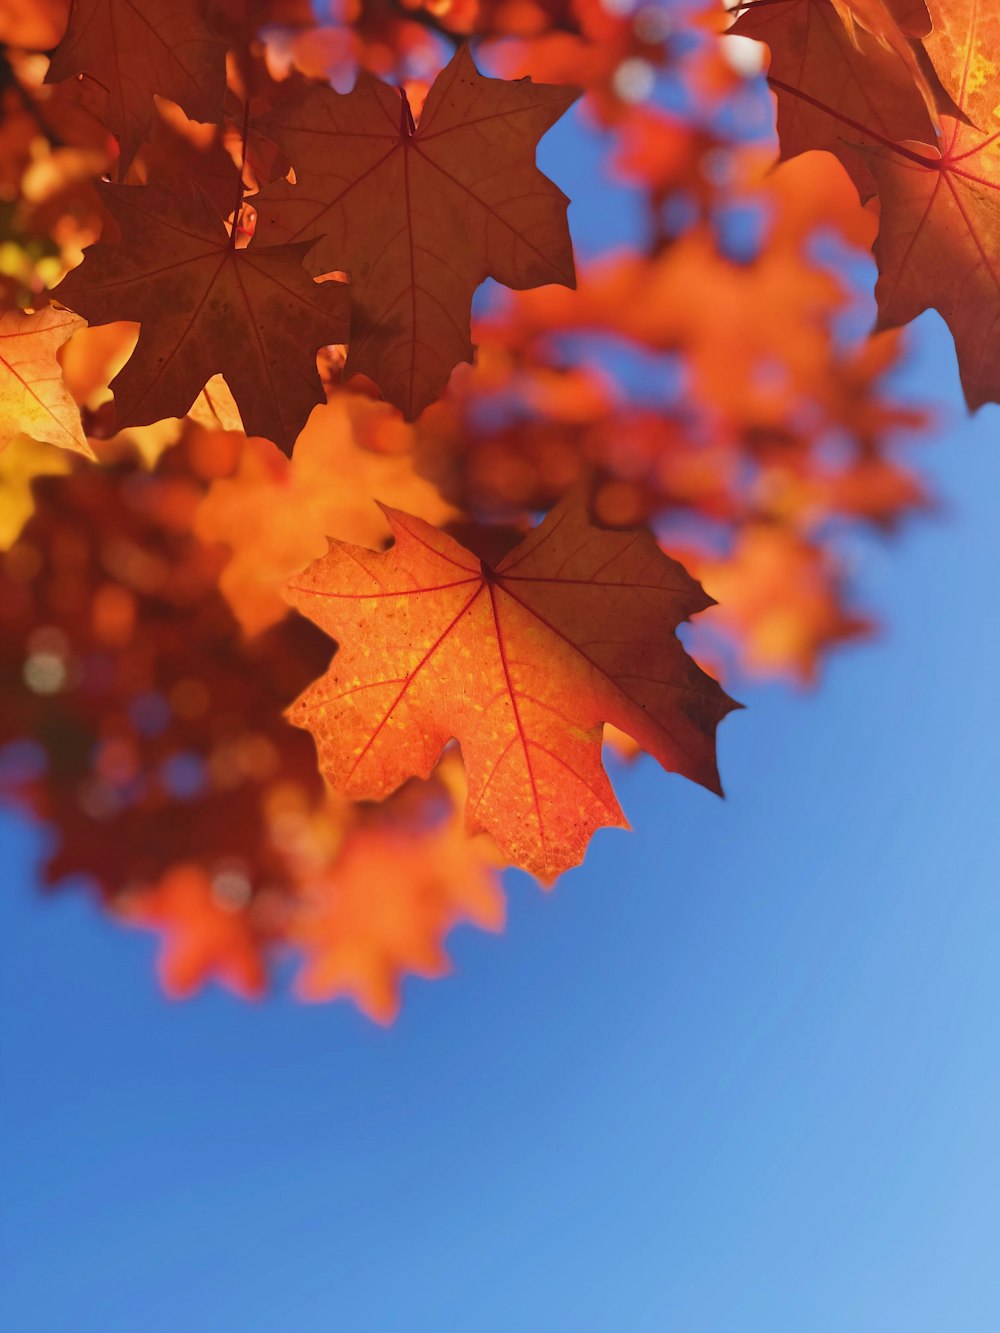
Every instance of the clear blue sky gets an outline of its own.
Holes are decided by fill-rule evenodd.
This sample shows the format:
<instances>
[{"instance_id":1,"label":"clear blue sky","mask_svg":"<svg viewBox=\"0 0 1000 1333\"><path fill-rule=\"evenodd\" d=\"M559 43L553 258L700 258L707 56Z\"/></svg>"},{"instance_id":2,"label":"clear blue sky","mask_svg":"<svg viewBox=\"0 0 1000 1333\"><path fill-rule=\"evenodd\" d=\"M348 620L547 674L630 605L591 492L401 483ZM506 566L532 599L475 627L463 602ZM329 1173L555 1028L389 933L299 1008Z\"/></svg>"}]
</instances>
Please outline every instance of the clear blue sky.
<instances>
[{"instance_id":1,"label":"clear blue sky","mask_svg":"<svg viewBox=\"0 0 1000 1333\"><path fill-rule=\"evenodd\" d=\"M451 939L457 974L441 983L410 982L402 1020L382 1031L342 1004L308 1009L282 998L252 1007L219 993L172 1007L154 989L151 938L112 928L80 894L43 901L33 885L38 836L12 818L0 818L2 880L3 1254L0 1324L5 1333L740 1333L992 1333L1000 1327L1000 834L996 800L1000 409L963 421L950 342L936 316L923 318L906 388L945 405L946 426L921 456L948 504L944 515L857 550L862 599L888 622L880 643L840 653L815 696L766 687L740 691L750 707L721 728L725 803L645 762L619 776L618 789L638 832L598 835L586 864L548 896L512 875L510 925L502 939L460 930ZM585 238L611 218L603 198L577 209ZM556 177L587 174L578 157Z\"/></svg>"}]
</instances>

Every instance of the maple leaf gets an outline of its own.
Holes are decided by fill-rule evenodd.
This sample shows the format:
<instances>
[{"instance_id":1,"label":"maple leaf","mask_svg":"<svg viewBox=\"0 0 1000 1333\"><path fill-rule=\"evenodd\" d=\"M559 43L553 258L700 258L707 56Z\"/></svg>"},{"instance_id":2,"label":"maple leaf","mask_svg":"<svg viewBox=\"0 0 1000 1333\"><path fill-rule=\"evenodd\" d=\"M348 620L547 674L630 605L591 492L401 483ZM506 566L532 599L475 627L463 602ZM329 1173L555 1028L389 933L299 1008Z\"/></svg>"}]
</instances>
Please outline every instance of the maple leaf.
<instances>
[{"instance_id":1,"label":"maple leaf","mask_svg":"<svg viewBox=\"0 0 1000 1333\"><path fill-rule=\"evenodd\" d=\"M224 145L222 129L216 124L207 125L188 119L176 105L161 100L147 141L124 175L124 184L142 184L158 182L177 191L194 184L208 196L223 218L232 212L241 173Z\"/></svg>"},{"instance_id":2,"label":"maple leaf","mask_svg":"<svg viewBox=\"0 0 1000 1333\"><path fill-rule=\"evenodd\" d=\"M178 103L195 121L222 122L226 80L224 43L207 29L198 0L74 0L65 36L53 54L45 82L53 83L85 73L107 89L106 121L120 143L119 173L124 173L141 144L150 136L155 115L154 93Z\"/></svg>"},{"instance_id":3,"label":"maple leaf","mask_svg":"<svg viewBox=\"0 0 1000 1333\"><path fill-rule=\"evenodd\" d=\"M20 436L0 450L0 552L8 550L17 539L34 510L33 484L36 479L45 476L62 474L70 470L70 454L36 442L27 436Z\"/></svg>"},{"instance_id":4,"label":"maple leaf","mask_svg":"<svg viewBox=\"0 0 1000 1333\"><path fill-rule=\"evenodd\" d=\"M431 87L416 127L399 92L364 71L349 95L320 86L259 119L258 128L276 142L292 162L297 182L277 181L253 198L259 235L284 241L317 240L308 263L316 274L345 270L351 278L352 338L344 373L367 375L409 419L438 397L456 364L473 359L469 319L473 292L488 276L516 290L553 283L574 287L574 267L566 217L567 197L534 166L535 142L578 97L576 89L484 78L463 46Z\"/></svg>"},{"instance_id":5,"label":"maple leaf","mask_svg":"<svg viewBox=\"0 0 1000 1333\"><path fill-rule=\"evenodd\" d=\"M171 998L188 997L209 979L217 979L245 998L259 997L265 990L267 977L259 938L254 929L252 916L241 903L227 901L211 878L197 865L182 865L169 870L154 887L141 893L125 894L115 905L116 914L125 924L155 931L162 937L157 966L162 987Z\"/></svg>"},{"instance_id":6,"label":"maple leaf","mask_svg":"<svg viewBox=\"0 0 1000 1333\"><path fill-rule=\"evenodd\" d=\"M940 92L929 73L920 43L931 30L932 25L925 0L831 0L855 46L862 47L861 33L869 34L886 50L890 52L901 62L924 101L936 129Z\"/></svg>"},{"instance_id":7,"label":"maple leaf","mask_svg":"<svg viewBox=\"0 0 1000 1333\"><path fill-rule=\"evenodd\" d=\"M454 514L428 482L417 476L407 455L384 456L357 447L343 398L317 409L299 438L293 458L287 462L265 445L246 440L235 475L215 480L199 507L194 529L204 542L224 541L233 553L218 582L247 635L253 635L284 617L288 607L281 594L289 578L324 552L328 534L357 543L376 544L390 535L384 519L370 497L416 512L429 522L443 522ZM384 404L369 402L362 404L380 416L390 411Z\"/></svg>"},{"instance_id":8,"label":"maple leaf","mask_svg":"<svg viewBox=\"0 0 1000 1333\"><path fill-rule=\"evenodd\" d=\"M301 265L311 243L237 249L207 197L199 191L185 200L161 185L125 186L101 184L100 195L122 232L121 242L101 242L85 251L83 263L66 277L55 292L59 301L97 324L130 319L142 325L137 348L113 383L118 428L184 415L213 374L221 373L232 391L248 433L269 438L288 455L313 406L325 399L314 358L319 346L346 341L348 300L344 283L313 281Z\"/></svg>"},{"instance_id":9,"label":"maple leaf","mask_svg":"<svg viewBox=\"0 0 1000 1333\"><path fill-rule=\"evenodd\" d=\"M82 428L79 410L64 383L56 352L85 322L61 310L46 308L31 315L17 310L0 312L0 450L21 433L38 442L51 444L93 457Z\"/></svg>"},{"instance_id":10,"label":"maple leaf","mask_svg":"<svg viewBox=\"0 0 1000 1333\"><path fill-rule=\"evenodd\" d=\"M861 24L862 15L854 2L846 14L859 21L845 27L843 0L835 7L831 0L767 0L747 6L731 30L733 34L766 42L771 52L768 80L777 98L777 125L783 161L816 148L837 155L865 199L875 191L871 177L855 146L875 139L932 141L936 130L929 106L933 104L915 62L912 48L889 14L885 14L876 34ZM875 28L878 14L868 13L868 22ZM883 7L870 0L863 12Z\"/></svg>"},{"instance_id":11,"label":"maple leaf","mask_svg":"<svg viewBox=\"0 0 1000 1333\"><path fill-rule=\"evenodd\" d=\"M931 306L940 312L954 335L963 389L971 409L1000 399L1000 233L996 212L1000 197L1000 80L1000 15L973 0L946 0L934 7L934 29L926 44L938 76L968 123L942 114L942 135L937 149L924 143L870 144L862 152L878 184L882 219L874 250L880 271L876 291L881 329L905 325Z\"/></svg>"},{"instance_id":12,"label":"maple leaf","mask_svg":"<svg viewBox=\"0 0 1000 1333\"><path fill-rule=\"evenodd\" d=\"M386 509L396 546L382 555L338 542L290 587L290 600L341 644L331 667L289 710L290 720L314 733L321 767L336 789L359 798L382 798L411 776L427 776L450 739L459 740L468 773L467 825L488 830L508 858L547 881L580 860L596 827L626 824L600 760L601 724L611 721L664 765L718 792L713 733L733 702L687 656L673 632L678 623L711 604L701 588L642 531L612 532L593 528L578 497L562 504L494 569L424 521Z\"/></svg>"},{"instance_id":13,"label":"maple leaf","mask_svg":"<svg viewBox=\"0 0 1000 1333\"><path fill-rule=\"evenodd\" d=\"M752 675L785 676L807 685L816 683L822 650L872 633L872 622L843 610L841 579L829 559L802 537L777 525L758 523L746 525L728 557L695 559L690 562L718 601L698 627L710 638L716 632L737 642L743 667Z\"/></svg>"},{"instance_id":14,"label":"maple leaf","mask_svg":"<svg viewBox=\"0 0 1000 1333\"><path fill-rule=\"evenodd\" d=\"M399 1013L401 978L408 973L430 978L445 975L450 965L442 940L454 926L464 922L495 932L504 926L505 905L497 874L495 850L485 838L469 838L456 818L432 822L397 817L392 803L377 809L387 814L352 827L330 866L312 875L293 907L285 936L304 956L296 981L296 993L305 1000L319 1001L343 994L353 997L363 1011L378 1022L388 1023Z\"/></svg>"}]
</instances>

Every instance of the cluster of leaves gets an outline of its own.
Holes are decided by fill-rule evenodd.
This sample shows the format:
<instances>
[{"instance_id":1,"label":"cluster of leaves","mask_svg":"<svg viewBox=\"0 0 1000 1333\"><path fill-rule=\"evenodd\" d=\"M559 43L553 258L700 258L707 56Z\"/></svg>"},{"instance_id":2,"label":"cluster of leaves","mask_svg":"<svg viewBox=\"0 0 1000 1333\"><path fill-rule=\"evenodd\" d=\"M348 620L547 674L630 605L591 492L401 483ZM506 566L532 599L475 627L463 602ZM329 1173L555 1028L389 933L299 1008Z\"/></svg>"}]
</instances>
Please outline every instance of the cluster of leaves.
<instances>
[{"instance_id":1,"label":"cluster of leaves","mask_svg":"<svg viewBox=\"0 0 1000 1333\"><path fill-rule=\"evenodd\" d=\"M0 791L55 832L47 880L87 879L115 918L160 932L162 981L175 994L214 979L257 995L277 957L296 955L302 996L349 995L380 1020L395 1013L402 975L444 971L443 937L457 922L502 925L501 866L517 864L547 883L580 860L595 829L625 823L601 759L602 739L718 791L714 730L733 704L717 680L737 669L811 682L828 650L870 628L850 602L837 538L858 525L887 531L929 500L899 447L924 421L886 388L901 351L895 327L935 304L953 327L970 403L995 396L996 274L989 226L998 26L958 1L756 0L734 16L710 0L605 6L597 0L354 0L336 21L295 0L12 0L0 16L0 218ZM602 189L632 208L634 244L573 263L564 194L534 165L537 140L575 103L576 134L599 164ZM881 332L860 335L852 264L875 244ZM768 100L732 33L768 44L782 163L766 135ZM488 277L500 284L475 310L472 296Z\"/></svg>"}]
</instances>

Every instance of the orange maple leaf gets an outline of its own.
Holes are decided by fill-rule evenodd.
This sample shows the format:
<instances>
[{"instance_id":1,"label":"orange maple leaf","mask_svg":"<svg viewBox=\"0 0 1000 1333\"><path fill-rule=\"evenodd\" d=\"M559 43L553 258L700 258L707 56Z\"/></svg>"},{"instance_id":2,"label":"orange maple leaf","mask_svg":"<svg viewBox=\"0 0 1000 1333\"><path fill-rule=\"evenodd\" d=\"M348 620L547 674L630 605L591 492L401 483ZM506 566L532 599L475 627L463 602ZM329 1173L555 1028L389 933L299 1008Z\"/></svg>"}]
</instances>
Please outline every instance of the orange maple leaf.
<instances>
[{"instance_id":1,"label":"orange maple leaf","mask_svg":"<svg viewBox=\"0 0 1000 1333\"><path fill-rule=\"evenodd\" d=\"M45 81L51 83L85 73L107 89L106 123L120 142L119 174L126 170L140 145L150 136L155 115L154 93L178 103L195 120L221 123L226 82L225 44L206 27L198 0L74 0L66 33L53 55Z\"/></svg>"},{"instance_id":2,"label":"orange maple leaf","mask_svg":"<svg viewBox=\"0 0 1000 1333\"><path fill-rule=\"evenodd\" d=\"M716 631L737 643L743 668L750 674L768 677L787 677L808 685L816 683L823 652L832 646L871 634L873 623L843 609L841 579L829 556L799 535L778 525L758 523L745 527L728 557L693 559L693 566L718 601L700 627L710 636Z\"/></svg>"},{"instance_id":3,"label":"orange maple leaf","mask_svg":"<svg viewBox=\"0 0 1000 1333\"><path fill-rule=\"evenodd\" d=\"M62 475L70 471L72 465L68 452L53 449L47 445L38 443L26 435L12 441L9 446L0 447L0 552L8 550L18 538L26 522L30 519L35 507L34 486L39 478L52 475Z\"/></svg>"},{"instance_id":4,"label":"orange maple leaf","mask_svg":"<svg viewBox=\"0 0 1000 1333\"><path fill-rule=\"evenodd\" d=\"M504 900L494 865L477 840L468 838L453 820L441 825L424 828L394 827L383 822L352 829L332 867L314 880L293 911L286 937L305 954L295 985L300 998L317 1001L343 994L351 996L368 1016L387 1024L399 1011L401 979L408 973L430 978L443 976L450 968L442 937L462 921L496 932L504 925Z\"/></svg>"},{"instance_id":5,"label":"orange maple leaf","mask_svg":"<svg viewBox=\"0 0 1000 1333\"><path fill-rule=\"evenodd\" d=\"M124 896L114 909L126 924L156 931L162 937L157 967L163 989L174 998L188 997L207 981L216 979L246 998L262 995L266 987L266 972L260 941L250 915L239 902L226 899L220 877L214 881L201 867L183 864L167 872L158 883L145 891Z\"/></svg>"},{"instance_id":6,"label":"orange maple leaf","mask_svg":"<svg viewBox=\"0 0 1000 1333\"><path fill-rule=\"evenodd\" d=\"M735 705L689 658L674 634L676 624L712 604L698 584L643 531L611 532L593 527L578 497L564 502L494 569L424 521L386 509L396 545L383 555L337 542L289 588L292 602L341 644L330 669L289 710L290 720L315 734L322 769L337 790L359 798L382 798L412 776L427 776L452 737L460 742L468 774L467 824L491 832L505 855L546 882L580 860L596 827L626 825L599 756L602 724L611 721L667 767L719 791L713 734L719 721Z\"/></svg>"},{"instance_id":7,"label":"orange maple leaf","mask_svg":"<svg viewBox=\"0 0 1000 1333\"><path fill-rule=\"evenodd\" d=\"M207 197L199 191L185 200L161 185L123 186L99 185L102 199L121 229L121 242L101 242L85 251L83 263L65 278L56 291L58 300L98 324L127 320L141 323L139 343L125 367L112 381L118 429L184 415L213 374L221 373L232 391L248 433L271 439L288 455L313 406L325 398L315 363L316 351L323 345L347 341L348 301L345 284L311 280L301 263L312 243L237 249Z\"/></svg>"},{"instance_id":8,"label":"orange maple leaf","mask_svg":"<svg viewBox=\"0 0 1000 1333\"><path fill-rule=\"evenodd\" d=\"M235 474L214 480L199 507L194 529L204 542L224 542L233 553L220 576L219 585L247 635L254 635L282 618L288 611L282 592L290 577L323 553L329 533L343 540L376 545L389 536L387 524L370 497L415 511L429 522L443 522L455 512L441 500L433 486L415 473L409 455L380 455L358 447L343 396L317 409L299 438L293 458L287 461L261 441L245 440ZM392 410L375 400L359 400L358 407L366 417L383 418Z\"/></svg>"},{"instance_id":9,"label":"orange maple leaf","mask_svg":"<svg viewBox=\"0 0 1000 1333\"><path fill-rule=\"evenodd\" d=\"M929 307L939 310L954 335L963 388L971 409L1000 398L1000 227L996 218L1000 193L1000 138L996 109L1000 96L1000 13L973 0L943 0L934 7L934 27L926 46L945 89L969 123L942 114L942 136L938 149L919 142L865 146L863 155L878 184L881 207L880 230L874 249L880 274L876 289L880 327L889 328L908 323Z\"/></svg>"},{"instance_id":10,"label":"orange maple leaf","mask_svg":"<svg viewBox=\"0 0 1000 1333\"><path fill-rule=\"evenodd\" d=\"M400 93L364 71L349 95L320 86L259 119L256 126L280 146L295 168L296 183L276 181L254 198L259 235L283 241L317 240L308 262L315 274L346 270L351 278L352 336L345 374L366 374L407 417L414 417L439 395L456 364L473 359L470 325L471 300L476 287L489 276L517 290L553 283L574 287L574 267L566 217L567 197L534 166L535 142L578 97L577 89L484 78L463 46L433 84L416 126Z\"/></svg>"},{"instance_id":11,"label":"orange maple leaf","mask_svg":"<svg viewBox=\"0 0 1000 1333\"><path fill-rule=\"evenodd\" d=\"M15 310L0 312L0 450L17 435L24 434L38 442L51 444L93 457L82 428L79 409L65 385L55 352L85 323L74 315L50 307L33 314Z\"/></svg>"}]
</instances>

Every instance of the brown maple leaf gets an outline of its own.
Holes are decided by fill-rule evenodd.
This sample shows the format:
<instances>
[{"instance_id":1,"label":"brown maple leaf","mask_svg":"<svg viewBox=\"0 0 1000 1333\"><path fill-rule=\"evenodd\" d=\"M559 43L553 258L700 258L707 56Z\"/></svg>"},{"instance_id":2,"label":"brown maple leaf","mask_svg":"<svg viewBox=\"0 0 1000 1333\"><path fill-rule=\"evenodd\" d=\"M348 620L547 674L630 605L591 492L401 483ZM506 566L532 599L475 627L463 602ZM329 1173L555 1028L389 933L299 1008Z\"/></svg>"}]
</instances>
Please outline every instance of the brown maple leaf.
<instances>
[{"instance_id":1,"label":"brown maple leaf","mask_svg":"<svg viewBox=\"0 0 1000 1333\"><path fill-rule=\"evenodd\" d=\"M934 29L926 43L937 73L965 121L943 115L941 140L937 148L918 142L871 144L862 151L878 185L881 208L880 230L874 249L880 271L876 290L881 328L904 325L932 306L942 314L954 336L963 387L971 409L1000 399L1000 120L1000 13L973 0L943 0L934 7Z\"/></svg>"},{"instance_id":2,"label":"brown maple leaf","mask_svg":"<svg viewBox=\"0 0 1000 1333\"><path fill-rule=\"evenodd\" d=\"M330 669L291 707L290 719L315 734L322 769L337 790L358 798L382 798L415 774L426 777L453 736L461 746L469 779L468 826L489 830L507 857L547 881L580 860L596 827L626 824L599 757L602 723L611 721L667 767L719 791L713 733L733 702L689 658L674 634L676 624L712 604L701 588L642 531L614 532L593 528L578 497L563 503L494 569L423 521L387 509L396 545L383 555L337 542L290 587L291 600L342 645Z\"/></svg>"},{"instance_id":3,"label":"brown maple leaf","mask_svg":"<svg viewBox=\"0 0 1000 1333\"><path fill-rule=\"evenodd\" d=\"M936 119L939 90L935 86L919 44L931 30L932 24L925 0L831 0L853 42L860 46L862 33L872 36L883 48L894 53L906 68L925 101L932 118Z\"/></svg>"},{"instance_id":4,"label":"brown maple leaf","mask_svg":"<svg viewBox=\"0 0 1000 1333\"><path fill-rule=\"evenodd\" d=\"M194 120L221 123L226 82L225 44L206 27L199 0L74 0L65 36L54 52L45 81L52 83L85 73L107 89L106 121L120 143L119 174L124 173L141 144L150 137L154 119L154 93L178 103Z\"/></svg>"},{"instance_id":5,"label":"brown maple leaf","mask_svg":"<svg viewBox=\"0 0 1000 1333\"><path fill-rule=\"evenodd\" d=\"M184 415L212 376L221 372L232 391L248 434L270 438L288 455L312 408L325 399L314 358L321 345L346 342L348 297L344 283L312 281L301 264L312 243L236 249L208 198L199 191L184 199L160 185L100 186L102 199L121 229L121 242L100 242L86 250L83 263L63 280L55 293L60 302L98 324L128 319L142 324L136 351L113 381L118 429Z\"/></svg>"},{"instance_id":6,"label":"brown maple leaf","mask_svg":"<svg viewBox=\"0 0 1000 1333\"><path fill-rule=\"evenodd\" d=\"M242 176L233 158L225 147L222 128L215 124L203 124L190 119L172 102L159 101L149 137L122 180L126 184L160 183L176 191L183 191L194 184L206 194L222 217L229 217Z\"/></svg>"},{"instance_id":7,"label":"brown maple leaf","mask_svg":"<svg viewBox=\"0 0 1000 1333\"><path fill-rule=\"evenodd\" d=\"M409 419L438 397L456 364L473 358L469 319L473 292L488 276L516 290L554 283L574 287L574 267L566 217L567 198L534 165L535 142L578 97L576 89L484 78L463 46L432 86L416 126L400 93L364 71L349 95L321 86L258 120L258 128L280 146L294 166L296 183L277 181L254 198L259 235L282 241L317 240L308 262L315 273L346 270L351 278L352 336L345 374L365 373Z\"/></svg>"},{"instance_id":8,"label":"brown maple leaf","mask_svg":"<svg viewBox=\"0 0 1000 1333\"><path fill-rule=\"evenodd\" d=\"M52 308L46 308L31 315L17 309L0 313L0 450L17 435L24 434L38 442L51 444L93 457L81 425L79 409L64 383L55 352L85 323L74 315Z\"/></svg>"},{"instance_id":9,"label":"brown maple leaf","mask_svg":"<svg viewBox=\"0 0 1000 1333\"><path fill-rule=\"evenodd\" d=\"M837 155L865 199L875 191L871 175L856 152L856 144L876 139L933 141L935 128L929 108L932 103L909 42L880 0L868 0L862 9L877 35L861 23L862 15L854 1L846 11L843 0L783 0L766 0L746 7L731 32L767 43L771 53L768 80L776 95L780 156L784 160L817 148ZM849 28L841 16L858 20Z\"/></svg>"}]
</instances>

